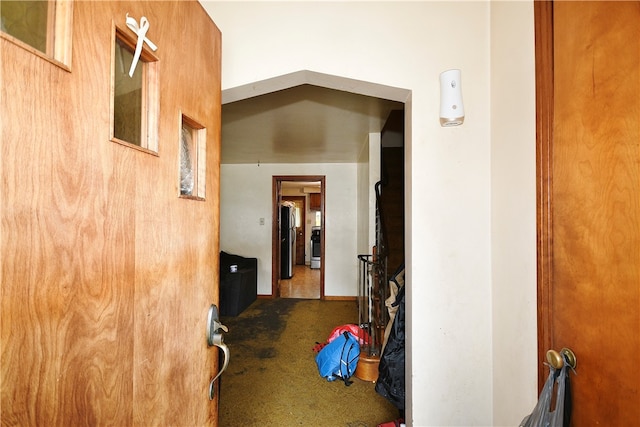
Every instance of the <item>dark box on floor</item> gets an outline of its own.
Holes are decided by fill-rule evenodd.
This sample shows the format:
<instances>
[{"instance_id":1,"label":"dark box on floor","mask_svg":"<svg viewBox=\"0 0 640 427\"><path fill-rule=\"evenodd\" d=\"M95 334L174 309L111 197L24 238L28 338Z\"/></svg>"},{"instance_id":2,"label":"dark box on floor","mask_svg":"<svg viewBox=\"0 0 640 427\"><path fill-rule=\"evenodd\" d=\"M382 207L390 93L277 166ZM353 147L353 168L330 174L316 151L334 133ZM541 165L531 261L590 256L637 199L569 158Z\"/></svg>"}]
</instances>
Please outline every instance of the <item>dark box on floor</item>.
<instances>
[{"instance_id":1,"label":"dark box on floor","mask_svg":"<svg viewBox=\"0 0 640 427\"><path fill-rule=\"evenodd\" d=\"M227 253L223 251L220 254L220 314L223 316L237 316L256 300L257 296L257 258L251 258ZM232 269L232 265L237 267Z\"/></svg>"}]
</instances>

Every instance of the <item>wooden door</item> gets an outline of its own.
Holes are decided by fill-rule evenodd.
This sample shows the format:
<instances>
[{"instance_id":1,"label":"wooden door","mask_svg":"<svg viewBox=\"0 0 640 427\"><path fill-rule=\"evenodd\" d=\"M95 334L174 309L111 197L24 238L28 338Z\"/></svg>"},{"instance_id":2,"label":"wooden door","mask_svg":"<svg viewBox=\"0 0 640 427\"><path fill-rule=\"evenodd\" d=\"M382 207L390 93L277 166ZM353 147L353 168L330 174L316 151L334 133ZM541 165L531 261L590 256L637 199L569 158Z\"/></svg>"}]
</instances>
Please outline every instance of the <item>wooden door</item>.
<instances>
[{"instance_id":1,"label":"wooden door","mask_svg":"<svg viewBox=\"0 0 640 427\"><path fill-rule=\"evenodd\" d=\"M590 2L535 2L536 13L538 85L539 245L539 362L548 348L570 347L577 355L577 375L571 375L573 391L573 426L599 425L616 426L637 424L640 414L640 207L640 2ZM541 363L540 380L549 372Z\"/></svg>"},{"instance_id":2,"label":"wooden door","mask_svg":"<svg viewBox=\"0 0 640 427\"><path fill-rule=\"evenodd\" d=\"M4 35L0 38L2 118L1 201L1 382L2 425L217 425L217 400L209 401L209 381L217 371L218 353L208 347L205 336L208 307L218 300L220 77L220 32L197 1L73 2L72 60L65 68ZM127 33L126 14L138 20L144 15L150 24L146 37L156 45L159 116L148 120L157 124L157 152L111 140L111 97L115 28ZM200 170L198 179L207 186L204 197L181 197L179 189L179 147L183 114L206 130L206 171Z\"/></svg>"}]
</instances>

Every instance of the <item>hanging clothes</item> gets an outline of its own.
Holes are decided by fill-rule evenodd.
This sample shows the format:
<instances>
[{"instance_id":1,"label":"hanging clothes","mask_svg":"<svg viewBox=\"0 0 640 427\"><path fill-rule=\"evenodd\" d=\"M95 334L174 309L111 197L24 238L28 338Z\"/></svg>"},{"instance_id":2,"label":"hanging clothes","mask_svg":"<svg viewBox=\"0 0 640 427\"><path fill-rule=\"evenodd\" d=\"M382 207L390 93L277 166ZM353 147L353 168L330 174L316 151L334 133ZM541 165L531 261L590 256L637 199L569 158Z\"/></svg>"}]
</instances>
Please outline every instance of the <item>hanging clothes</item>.
<instances>
[{"instance_id":1,"label":"hanging clothes","mask_svg":"<svg viewBox=\"0 0 640 427\"><path fill-rule=\"evenodd\" d=\"M394 305L397 309L389 335L380 360L379 369L379 375L375 387L376 392L391 402L395 407L404 413L405 405L405 286L401 286L398 291Z\"/></svg>"},{"instance_id":2,"label":"hanging clothes","mask_svg":"<svg viewBox=\"0 0 640 427\"><path fill-rule=\"evenodd\" d=\"M383 353L391 331L397 310L398 310L396 303L399 289L404 285L404 281L405 271L404 264L402 264L393 275L389 281L389 296L385 301L385 305L387 308L389 315L389 320L386 326L384 336L382 349L381 353Z\"/></svg>"}]
</instances>

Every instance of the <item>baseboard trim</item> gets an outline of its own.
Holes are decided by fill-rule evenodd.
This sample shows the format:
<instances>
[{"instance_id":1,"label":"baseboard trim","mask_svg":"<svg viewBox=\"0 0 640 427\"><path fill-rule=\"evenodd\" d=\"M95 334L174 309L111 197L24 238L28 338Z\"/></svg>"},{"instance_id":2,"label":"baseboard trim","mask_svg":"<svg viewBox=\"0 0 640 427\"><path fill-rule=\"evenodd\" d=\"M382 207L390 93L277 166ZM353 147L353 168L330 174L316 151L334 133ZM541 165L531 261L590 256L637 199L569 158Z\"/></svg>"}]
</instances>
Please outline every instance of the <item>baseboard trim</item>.
<instances>
[{"instance_id":1,"label":"baseboard trim","mask_svg":"<svg viewBox=\"0 0 640 427\"><path fill-rule=\"evenodd\" d=\"M323 300L330 301L356 301L357 297L355 296L326 296L326 294ZM272 299L274 298L272 294L258 294L257 297L259 299Z\"/></svg>"},{"instance_id":2,"label":"baseboard trim","mask_svg":"<svg viewBox=\"0 0 640 427\"><path fill-rule=\"evenodd\" d=\"M325 294L324 300L335 301L356 301L356 297L354 296L326 296Z\"/></svg>"}]
</instances>

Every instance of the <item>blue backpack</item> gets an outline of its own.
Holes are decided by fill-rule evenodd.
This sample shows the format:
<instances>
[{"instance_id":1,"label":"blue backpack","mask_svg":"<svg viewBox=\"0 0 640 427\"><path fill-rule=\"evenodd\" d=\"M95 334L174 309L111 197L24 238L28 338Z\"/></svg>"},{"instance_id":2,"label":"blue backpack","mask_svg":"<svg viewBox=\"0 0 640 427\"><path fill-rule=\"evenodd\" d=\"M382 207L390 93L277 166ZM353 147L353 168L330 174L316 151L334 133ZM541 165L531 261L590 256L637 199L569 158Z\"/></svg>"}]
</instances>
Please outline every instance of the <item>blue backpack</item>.
<instances>
[{"instance_id":1,"label":"blue backpack","mask_svg":"<svg viewBox=\"0 0 640 427\"><path fill-rule=\"evenodd\" d=\"M322 348L322 349L316 356L316 362L321 377L325 378L329 381L333 381L339 378L342 379L347 386L353 383L349 379L355 372L359 358L360 350L358 339L346 331Z\"/></svg>"}]
</instances>

